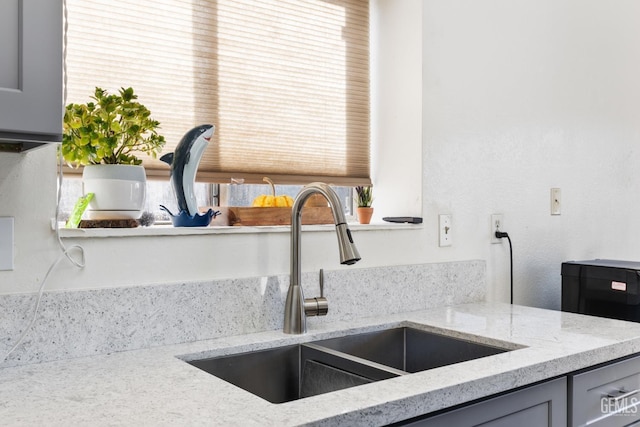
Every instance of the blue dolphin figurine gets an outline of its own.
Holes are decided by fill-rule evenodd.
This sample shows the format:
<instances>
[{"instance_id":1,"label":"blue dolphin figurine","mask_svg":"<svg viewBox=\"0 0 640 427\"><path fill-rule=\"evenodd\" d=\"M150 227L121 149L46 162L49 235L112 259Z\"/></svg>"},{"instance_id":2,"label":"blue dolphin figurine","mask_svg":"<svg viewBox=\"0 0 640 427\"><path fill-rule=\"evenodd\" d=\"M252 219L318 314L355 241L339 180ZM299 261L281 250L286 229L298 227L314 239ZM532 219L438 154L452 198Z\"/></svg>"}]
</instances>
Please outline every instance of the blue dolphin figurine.
<instances>
[{"instance_id":1,"label":"blue dolphin figurine","mask_svg":"<svg viewBox=\"0 0 640 427\"><path fill-rule=\"evenodd\" d=\"M205 124L194 128L187 132L176 147L174 152L163 155L160 160L171 166L171 181L178 204L180 212L185 211L188 215L193 216L198 215L198 210L197 203L193 188L195 177L202 155L214 133L215 127L209 124Z\"/></svg>"}]
</instances>

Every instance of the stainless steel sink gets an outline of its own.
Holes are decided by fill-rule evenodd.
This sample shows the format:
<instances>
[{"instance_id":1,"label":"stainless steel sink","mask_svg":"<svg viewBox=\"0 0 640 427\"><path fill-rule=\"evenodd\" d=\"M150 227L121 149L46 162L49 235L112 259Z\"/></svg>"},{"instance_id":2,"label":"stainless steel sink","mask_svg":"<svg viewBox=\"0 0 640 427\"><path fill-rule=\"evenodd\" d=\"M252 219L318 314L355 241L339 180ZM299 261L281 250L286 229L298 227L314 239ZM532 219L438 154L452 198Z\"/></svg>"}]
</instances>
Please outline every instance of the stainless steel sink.
<instances>
[{"instance_id":1,"label":"stainless steel sink","mask_svg":"<svg viewBox=\"0 0 640 427\"><path fill-rule=\"evenodd\" d=\"M412 373L501 353L510 350L406 327L397 328L353 335L301 344L207 359L195 360L187 363L273 403L281 403L378 381Z\"/></svg>"},{"instance_id":2,"label":"stainless steel sink","mask_svg":"<svg viewBox=\"0 0 640 427\"><path fill-rule=\"evenodd\" d=\"M190 361L190 364L273 403L281 403L390 378L405 374L404 372L324 348L311 343L276 348L202 360Z\"/></svg>"},{"instance_id":3,"label":"stainless steel sink","mask_svg":"<svg viewBox=\"0 0 640 427\"><path fill-rule=\"evenodd\" d=\"M502 353L509 350L443 335L428 332L408 327L397 328L325 340L316 342L317 345L332 349L404 371L412 373Z\"/></svg>"}]
</instances>

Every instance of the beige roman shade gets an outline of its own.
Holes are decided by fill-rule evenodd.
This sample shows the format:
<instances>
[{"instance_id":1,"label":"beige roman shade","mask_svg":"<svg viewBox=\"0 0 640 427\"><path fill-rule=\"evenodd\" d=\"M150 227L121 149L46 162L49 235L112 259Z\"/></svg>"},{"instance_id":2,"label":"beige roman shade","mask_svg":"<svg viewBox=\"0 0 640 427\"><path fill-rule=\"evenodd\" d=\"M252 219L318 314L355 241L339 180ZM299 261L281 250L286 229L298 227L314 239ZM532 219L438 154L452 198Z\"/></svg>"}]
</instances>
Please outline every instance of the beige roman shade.
<instances>
[{"instance_id":1,"label":"beige roman shade","mask_svg":"<svg viewBox=\"0 0 640 427\"><path fill-rule=\"evenodd\" d=\"M248 182L260 182L266 174L279 183L302 184L317 180L343 185L370 184L369 165L370 106L369 95L369 0L96 0L67 0L66 88L67 102L87 102L96 85L114 92L119 88L131 86L161 125L168 144L163 152L170 152L189 129L199 124L210 123L216 126L214 138L203 156L198 175L198 181L227 182L232 178L243 178ZM148 176L168 176L168 166L157 160L145 159Z\"/></svg>"}]
</instances>

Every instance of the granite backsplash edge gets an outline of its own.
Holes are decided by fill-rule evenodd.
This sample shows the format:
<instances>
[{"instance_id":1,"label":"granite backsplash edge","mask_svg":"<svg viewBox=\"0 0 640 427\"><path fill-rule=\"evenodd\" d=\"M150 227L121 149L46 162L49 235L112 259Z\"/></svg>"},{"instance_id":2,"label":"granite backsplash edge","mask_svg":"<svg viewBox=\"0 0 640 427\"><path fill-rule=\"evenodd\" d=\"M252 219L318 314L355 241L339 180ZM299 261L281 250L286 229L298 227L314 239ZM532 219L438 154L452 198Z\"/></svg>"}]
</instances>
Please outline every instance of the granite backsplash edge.
<instances>
[{"instance_id":1,"label":"granite backsplash edge","mask_svg":"<svg viewBox=\"0 0 640 427\"><path fill-rule=\"evenodd\" d=\"M0 366L5 367L182 343L278 329L282 328L284 307L289 280L289 275L230 279L196 282L97 289L93 290L44 292L37 319L23 342ZM373 313L381 315L415 311L441 306L486 301L486 263L481 260L463 261L325 271L325 295L329 301L329 315L313 322L333 322L368 317ZM4 355L14 344L33 316L37 294L0 294L0 355ZM319 294L317 273L304 273L303 278L305 297L311 297Z\"/></svg>"}]
</instances>

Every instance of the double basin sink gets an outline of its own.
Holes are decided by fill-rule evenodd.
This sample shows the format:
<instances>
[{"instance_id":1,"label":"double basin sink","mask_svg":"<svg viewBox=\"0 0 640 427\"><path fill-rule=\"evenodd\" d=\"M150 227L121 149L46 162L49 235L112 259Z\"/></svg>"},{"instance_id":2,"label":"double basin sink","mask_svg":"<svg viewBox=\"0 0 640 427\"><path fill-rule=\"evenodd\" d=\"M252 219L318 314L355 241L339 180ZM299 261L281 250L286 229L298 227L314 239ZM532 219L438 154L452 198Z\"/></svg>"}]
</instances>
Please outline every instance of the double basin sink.
<instances>
[{"instance_id":1,"label":"double basin sink","mask_svg":"<svg viewBox=\"0 0 640 427\"><path fill-rule=\"evenodd\" d=\"M479 343L409 327L398 327L389 329L317 341L213 358L189 361L191 365L258 396L272 403L282 403L382 380L497 354L512 350Z\"/></svg>"}]
</instances>

